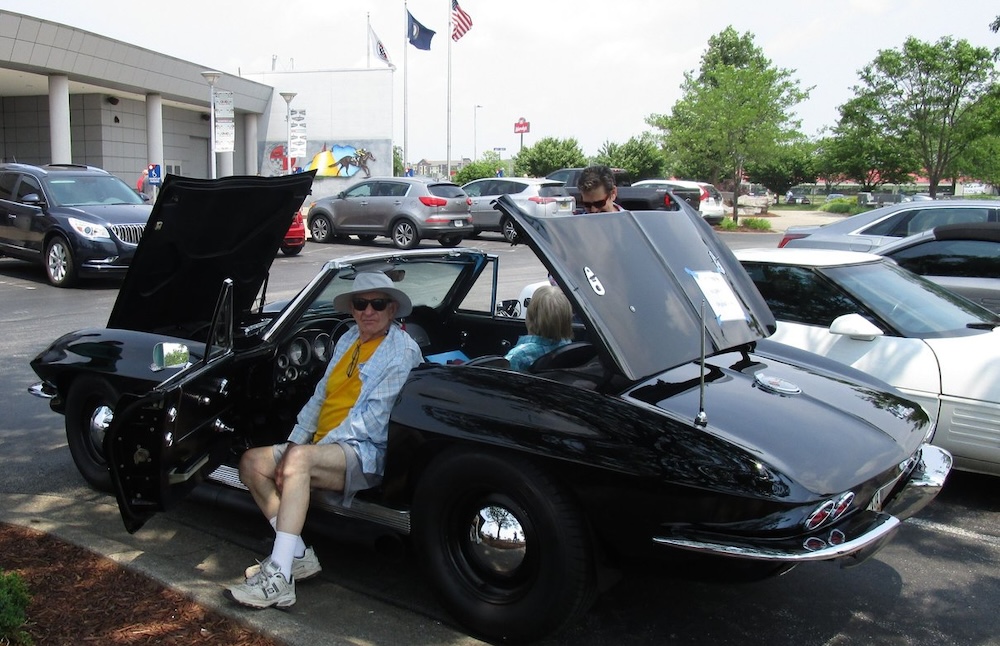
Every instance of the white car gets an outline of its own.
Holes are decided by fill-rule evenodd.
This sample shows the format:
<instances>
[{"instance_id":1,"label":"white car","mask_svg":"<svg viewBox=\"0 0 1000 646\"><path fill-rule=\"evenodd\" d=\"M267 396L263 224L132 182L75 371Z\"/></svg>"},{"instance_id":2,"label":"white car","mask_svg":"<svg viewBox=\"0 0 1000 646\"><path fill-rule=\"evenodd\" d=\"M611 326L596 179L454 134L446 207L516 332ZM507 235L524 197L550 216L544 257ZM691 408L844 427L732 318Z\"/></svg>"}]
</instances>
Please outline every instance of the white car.
<instances>
[{"instance_id":1,"label":"white car","mask_svg":"<svg viewBox=\"0 0 1000 646\"><path fill-rule=\"evenodd\" d=\"M677 186L701 190L701 200L699 210L704 220L710 224L720 224L726 215L726 209L722 194L710 183L685 180L662 179L651 179L635 182L631 186L645 186L670 188Z\"/></svg>"},{"instance_id":2,"label":"white car","mask_svg":"<svg viewBox=\"0 0 1000 646\"><path fill-rule=\"evenodd\" d=\"M499 195L510 195L521 208L530 214L538 216L555 215L571 215L576 209L575 198L569 194L561 183L546 178L498 177L477 179L466 183L462 187L471 200L471 213L474 227L473 238L484 231L500 232L508 242L513 242L517 235L516 231L510 218L504 216L493 207Z\"/></svg>"},{"instance_id":3,"label":"white car","mask_svg":"<svg viewBox=\"0 0 1000 646\"><path fill-rule=\"evenodd\" d=\"M1000 319L997 315L901 267L889 259L868 253L804 248L739 249L735 253L777 318L777 331L770 339L835 359L888 382L923 405L938 426L933 443L952 452L958 469L1000 476Z\"/></svg>"}]
</instances>

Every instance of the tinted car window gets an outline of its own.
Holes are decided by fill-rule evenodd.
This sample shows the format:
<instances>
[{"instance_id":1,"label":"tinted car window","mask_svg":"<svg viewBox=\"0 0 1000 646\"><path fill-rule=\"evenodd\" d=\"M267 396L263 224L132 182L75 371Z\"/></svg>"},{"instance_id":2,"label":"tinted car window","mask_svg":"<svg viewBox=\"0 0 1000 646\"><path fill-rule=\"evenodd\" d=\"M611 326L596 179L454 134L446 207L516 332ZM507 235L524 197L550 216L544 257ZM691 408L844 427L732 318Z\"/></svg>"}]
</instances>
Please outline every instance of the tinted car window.
<instances>
[{"instance_id":1,"label":"tinted car window","mask_svg":"<svg viewBox=\"0 0 1000 646\"><path fill-rule=\"evenodd\" d=\"M829 326L838 316L858 312L859 307L851 298L810 270L798 267L766 266L747 263L746 269L777 319L812 325Z\"/></svg>"},{"instance_id":2,"label":"tinted car window","mask_svg":"<svg viewBox=\"0 0 1000 646\"><path fill-rule=\"evenodd\" d=\"M936 240L898 251L890 256L900 265L920 275L1000 278L1000 243L982 240Z\"/></svg>"},{"instance_id":3,"label":"tinted car window","mask_svg":"<svg viewBox=\"0 0 1000 646\"><path fill-rule=\"evenodd\" d=\"M898 233L893 231L900 230L905 231L906 225L916 212L912 211L904 211L888 217L861 231L862 234L878 236L883 235L899 237L903 237L906 233Z\"/></svg>"},{"instance_id":4,"label":"tinted car window","mask_svg":"<svg viewBox=\"0 0 1000 646\"><path fill-rule=\"evenodd\" d=\"M379 187L379 195L383 196L398 197L402 197L406 195L410 186L411 185L401 182L380 182Z\"/></svg>"},{"instance_id":5,"label":"tinted car window","mask_svg":"<svg viewBox=\"0 0 1000 646\"><path fill-rule=\"evenodd\" d=\"M469 197L479 197L485 194L484 192L487 182L477 181L466 185L464 189Z\"/></svg>"},{"instance_id":6,"label":"tinted car window","mask_svg":"<svg viewBox=\"0 0 1000 646\"><path fill-rule=\"evenodd\" d=\"M363 183L349 189L345 193L346 197L367 197L372 195L373 183Z\"/></svg>"},{"instance_id":7,"label":"tinted car window","mask_svg":"<svg viewBox=\"0 0 1000 646\"><path fill-rule=\"evenodd\" d=\"M39 197L43 197L41 186L37 179L28 175L22 175L21 181L18 186L16 199L20 201L30 194L34 194Z\"/></svg>"},{"instance_id":8,"label":"tinted car window","mask_svg":"<svg viewBox=\"0 0 1000 646\"><path fill-rule=\"evenodd\" d=\"M904 237L925 231L941 225L981 222L988 222L990 209L985 207L937 207L933 208L917 209L893 216L863 231L863 233L871 235L885 235L895 237Z\"/></svg>"},{"instance_id":9,"label":"tinted car window","mask_svg":"<svg viewBox=\"0 0 1000 646\"><path fill-rule=\"evenodd\" d=\"M466 197L465 193L459 185L447 183L442 183L440 184L429 184L428 189L431 194L438 197L449 198L455 198Z\"/></svg>"},{"instance_id":10,"label":"tinted car window","mask_svg":"<svg viewBox=\"0 0 1000 646\"><path fill-rule=\"evenodd\" d=\"M566 196L568 193L564 186L541 186L539 189L539 195L542 197L549 197Z\"/></svg>"},{"instance_id":11,"label":"tinted car window","mask_svg":"<svg viewBox=\"0 0 1000 646\"><path fill-rule=\"evenodd\" d=\"M18 175L14 173L4 173L0 175L0 199L12 199L14 187L18 177Z\"/></svg>"}]
</instances>

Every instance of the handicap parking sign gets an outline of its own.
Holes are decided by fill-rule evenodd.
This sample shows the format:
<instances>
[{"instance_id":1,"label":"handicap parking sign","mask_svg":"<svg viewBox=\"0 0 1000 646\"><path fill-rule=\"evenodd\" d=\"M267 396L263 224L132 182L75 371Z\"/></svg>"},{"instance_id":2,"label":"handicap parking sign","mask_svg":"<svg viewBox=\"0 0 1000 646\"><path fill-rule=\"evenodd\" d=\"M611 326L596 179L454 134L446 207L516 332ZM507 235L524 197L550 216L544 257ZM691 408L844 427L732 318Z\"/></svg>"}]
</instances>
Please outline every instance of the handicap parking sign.
<instances>
[{"instance_id":1,"label":"handicap parking sign","mask_svg":"<svg viewBox=\"0 0 1000 646\"><path fill-rule=\"evenodd\" d=\"M149 164L148 169L148 179L150 184L155 185L159 185L162 183L162 179L161 164Z\"/></svg>"}]
</instances>

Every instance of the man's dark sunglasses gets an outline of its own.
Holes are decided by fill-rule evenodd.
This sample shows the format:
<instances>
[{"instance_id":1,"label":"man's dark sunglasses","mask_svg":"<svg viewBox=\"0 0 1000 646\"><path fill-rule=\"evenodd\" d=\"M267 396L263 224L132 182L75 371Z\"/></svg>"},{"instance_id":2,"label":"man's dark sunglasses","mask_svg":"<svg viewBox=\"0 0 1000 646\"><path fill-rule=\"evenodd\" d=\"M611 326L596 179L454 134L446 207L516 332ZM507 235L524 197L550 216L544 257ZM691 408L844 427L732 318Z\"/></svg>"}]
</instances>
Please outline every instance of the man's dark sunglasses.
<instances>
[{"instance_id":1,"label":"man's dark sunglasses","mask_svg":"<svg viewBox=\"0 0 1000 646\"><path fill-rule=\"evenodd\" d=\"M380 298L371 299L359 298L352 298L352 305L353 309L359 312L365 311L370 304L375 312L378 312L384 311L392 299Z\"/></svg>"},{"instance_id":2,"label":"man's dark sunglasses","mask_svg":"<svg viewBox=\"0 0 1000 646\"><path fill-rule=\"evenodd\" d=\"M602 200L593 202L583 201L581 203L584 209L589 209L593 208L596 209L602 209L612 197L609 195Z\"/></svg>"}]
</instances>

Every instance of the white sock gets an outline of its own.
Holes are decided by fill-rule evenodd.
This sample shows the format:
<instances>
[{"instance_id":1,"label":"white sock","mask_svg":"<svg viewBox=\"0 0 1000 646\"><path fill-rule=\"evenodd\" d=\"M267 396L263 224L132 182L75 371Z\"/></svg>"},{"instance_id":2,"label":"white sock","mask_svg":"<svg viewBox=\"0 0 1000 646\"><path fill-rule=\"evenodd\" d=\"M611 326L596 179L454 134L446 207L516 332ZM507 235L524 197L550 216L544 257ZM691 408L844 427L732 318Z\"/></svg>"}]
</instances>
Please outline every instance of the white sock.
<instances>
[{"instance_id":1,"label":"white sock","mask_svg":"<svg viewBox=\"0 0 1000 646\"><path fill-rule=\"evenodd\" d=\"M271 555L271 560L277 565L287 581L291 581L291 572L296 540L300 537L285 532L277 531Z\"/></svg>"},{"instance_id":2,"label":"white sock","mask_svg":"<svg viewBox=\"0 0 1000 646\"><path fill-rule=\"evenodd\" d=\"M300 535L296 535L296 543L294 551L294 558L300 558L304 557L306 548L307 547ZM269 518L269 522L273 529L277 532L277 516Z\"/></svg>"}]
</instances>

